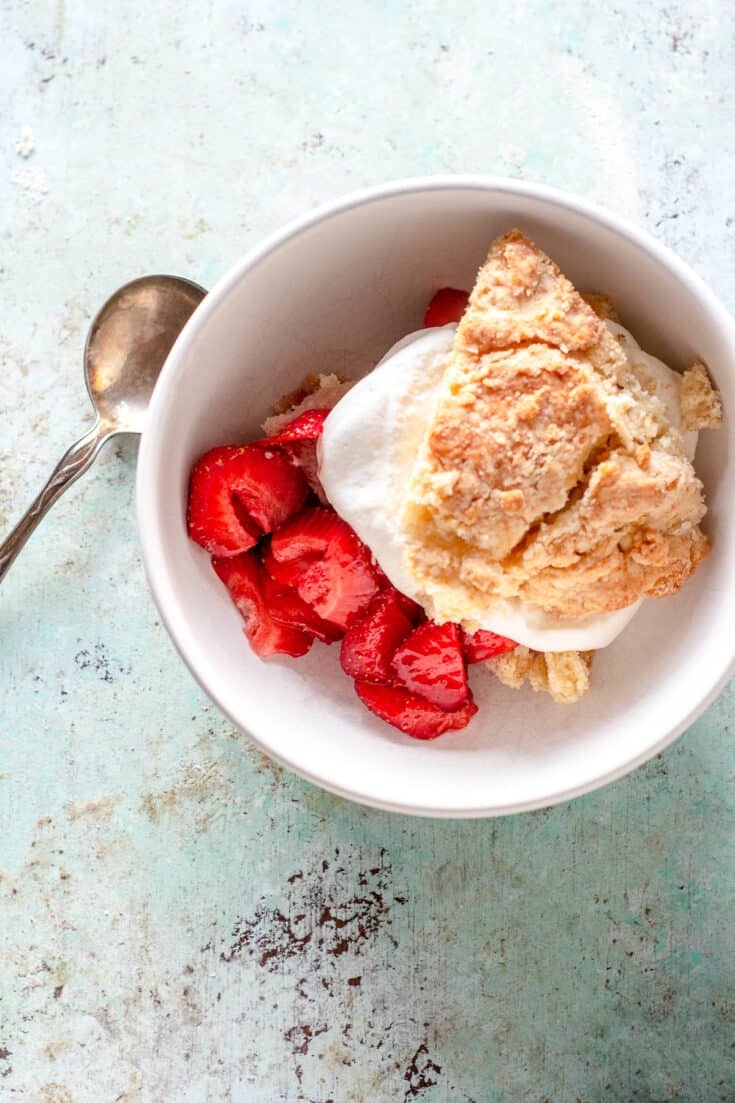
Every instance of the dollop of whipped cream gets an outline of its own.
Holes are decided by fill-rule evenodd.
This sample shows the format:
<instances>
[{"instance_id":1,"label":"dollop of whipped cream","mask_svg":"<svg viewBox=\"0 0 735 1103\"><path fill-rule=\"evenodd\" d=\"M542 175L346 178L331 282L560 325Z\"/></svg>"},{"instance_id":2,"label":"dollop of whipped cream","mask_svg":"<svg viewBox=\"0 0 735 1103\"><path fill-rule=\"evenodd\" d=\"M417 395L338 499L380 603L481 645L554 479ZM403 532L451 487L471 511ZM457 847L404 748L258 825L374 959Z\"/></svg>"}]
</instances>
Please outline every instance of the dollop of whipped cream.
<instances>
[{"instance_id":1,"label":"dollop of whipped cream","mask_svg":"<svg viewBox=\"0 0 735 1103\"><path fill-rule=\"evenodd\" d=\"M344 395L327 418L319 445L319 476L329 501L370 549L384 572L396 588L421 604L420 588L404 562L407 538L401 522L404 501L418 451L432 416L441 380L453 343L456 324L411 333L392 346L375 368ZM468 627L491 630L537 651L597 650L609 645L629 623L643 599L619 611L564 619L516 599L498 600L489 613L486 607L468 622ZM609 328L618 337L640 381L664 403L670 423L678 429L681 423L679 392L681 377L659 360L641 350L632 335L620 325L608 321ZM688 456L693 460L697 433L683 434Z\"/></svg>"}]
</instances>

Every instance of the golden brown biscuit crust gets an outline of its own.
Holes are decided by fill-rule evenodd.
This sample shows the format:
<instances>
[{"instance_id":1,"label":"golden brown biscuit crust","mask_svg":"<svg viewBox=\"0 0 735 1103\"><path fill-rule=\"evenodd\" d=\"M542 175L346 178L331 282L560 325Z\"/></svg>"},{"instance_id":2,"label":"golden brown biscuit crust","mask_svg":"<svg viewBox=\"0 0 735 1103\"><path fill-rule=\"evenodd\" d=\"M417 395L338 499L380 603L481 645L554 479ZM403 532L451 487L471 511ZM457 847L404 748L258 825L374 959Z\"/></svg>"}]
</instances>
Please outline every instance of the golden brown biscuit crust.
<instances>
[{"instance_id":1,"label":"golden brown biscuit crust","mask_svg":"<svg viewBox=\"0 0 735 1103\"><path fill-rule=\"evenodd\" d=\"M695 361L683 375L680 394L682 425L683 431L697 431L707 428L719 428L722 422L722 404L720 395L713 385L706 368L700 361Z\"/></svg>"},{"instance_id":2,"label":"golden brown biscuit crust","mask_svg":"<svg viewBox=\"0 0 735 1103\"><path fill-rule=\"evenodd\" d=\"M487 661L486 665L504 685L518 689L528 680L533 690L548 693L559 703L574 703L589 691L590 675L593 653L573 651L550 653L540 653L524 647L519 647Z\"/></svg>"},{"instance_id":3,"label":"golden brown biscuit crust","mask_svg":"<svg viewBox=\"0 0 735 1103\"><path fill-rule=\"evenodd\" d=\"M583 293L581 295L582 299L590 306L598 317L604 321L611 321L620 324L621 319L611 299L604 293Z\"/></svg>"},{"instance_id":4,"label":"golden brown biscuit crust","mask_svg":"<svg viewBox=\"0 0 735 1103\"><path fill-rule=\"evenodd\" d=\"M516 597L563 617L615 611L644 596L663 596L676 591L708 551L706 541L698 526L705 511L701 485L686 455L681 434L670 426L660 401L642 386L617 339L551 260L517 230L495 241L461 320L433 420L416 467L404 515L411 540L407 563L422 585L430 611L439 619L463 620L463 610L502 597Z\"/></svg>"}]
</instances>

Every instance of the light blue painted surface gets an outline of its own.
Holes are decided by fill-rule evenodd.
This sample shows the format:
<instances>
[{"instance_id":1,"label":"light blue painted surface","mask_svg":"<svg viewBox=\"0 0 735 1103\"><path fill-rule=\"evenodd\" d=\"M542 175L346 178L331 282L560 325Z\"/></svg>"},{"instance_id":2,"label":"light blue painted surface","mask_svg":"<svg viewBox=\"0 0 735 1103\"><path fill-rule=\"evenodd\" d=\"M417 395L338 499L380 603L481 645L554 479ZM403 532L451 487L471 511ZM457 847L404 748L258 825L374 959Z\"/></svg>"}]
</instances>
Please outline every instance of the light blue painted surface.
<instances>
[{"instance_id":1,"label":"light blue painted surface","mask_svg":"<svg viewBox=\"0 0 735 1103\"><path fill-rule=\"evenodd\" d=\"M125 442L57 506L5 581L0 596L0 1100L40 1103L328 1103L552 1103L683 1100L704 1103L735 1098L732 686L694 728L663 756L607 790L547 812L487 823L421 822L356 808L285 775L239 737L205 700L173 653L144 585L132 512L135 445ZM89 317L117 284L148 270L171 270L210 285L238 255L292 215L359 185L422 172L485 171L539 179L592 197L649 225L735 306L734 9L726 0L597 6L580 2L234 3L191 5L135 0L110 13L82 2L6 0L0 11L0 345L5 383L0 400L0 531L16 516L88 416L79 359ZM15 151L26 126L36 147L26 159Z\"/></svg>"}]
</instances>

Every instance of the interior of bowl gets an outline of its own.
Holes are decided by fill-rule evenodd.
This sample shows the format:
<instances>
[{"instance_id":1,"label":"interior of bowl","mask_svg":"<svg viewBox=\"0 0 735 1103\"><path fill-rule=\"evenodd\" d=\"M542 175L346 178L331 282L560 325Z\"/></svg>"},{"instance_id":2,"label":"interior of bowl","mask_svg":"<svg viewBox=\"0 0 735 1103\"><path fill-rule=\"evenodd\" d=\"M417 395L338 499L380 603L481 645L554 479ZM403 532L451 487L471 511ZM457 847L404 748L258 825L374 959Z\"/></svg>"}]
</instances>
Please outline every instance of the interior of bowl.
<instances>
[{"instance_id":1,"label":"interior of bowl","mask_svg":"<svg viewBox=\"0 0 735 1103\"><path fill-rule=\"evenodd\" d=\"M261 662L248 650L239 618L203 551L186 539L185 502L190 468L213 445L253 440L275 401L313 371L359 377L400 336L419 327L430 294L443 284L469 288L493 238L517 225L551 255L580 289L606 292L641 345L681 369L696 355L706 362L721 389L726 411L735 409L732 332L724 312L687 269L644 239L555 197L496 185L446 183L385 191L317 217L250 255L219 285L196 313L173 351L157 388L141 452L138 491L139 520L148 575L162 615L184 659L216 703L269 753L310 779L355 799L394 809L437 815L489 815L546 805L610 780L649 756L690 722L728 677L734 648L731 626L735 587L730 569L734 529L725 506L734 492L729 427L701 435L696 464L707 489L713 553L675 599L648 601L619 640L594 658L592 692L576 706L555 705L548 696L504 688L481 666L470 673L480 711L467 729L426 744L409 739L365 712L339 667L337 648L316 644L306 659Z\"/></svg>"}]
</instances>

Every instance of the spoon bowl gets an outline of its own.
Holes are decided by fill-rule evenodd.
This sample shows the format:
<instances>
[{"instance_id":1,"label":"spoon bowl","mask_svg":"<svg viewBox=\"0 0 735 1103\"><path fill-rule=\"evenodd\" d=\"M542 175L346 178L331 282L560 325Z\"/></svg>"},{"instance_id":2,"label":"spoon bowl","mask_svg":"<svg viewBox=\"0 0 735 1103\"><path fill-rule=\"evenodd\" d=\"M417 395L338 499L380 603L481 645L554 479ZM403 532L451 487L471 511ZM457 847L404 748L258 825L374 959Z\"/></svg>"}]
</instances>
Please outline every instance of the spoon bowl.
<instances>
[{"instance_id":1,"label":"spoon bowl","mask_svg":"<svg viewBox=\"0 0 735 1103\"><path fill-rule=\"evenodd\" d=\"M165 275L149 275L127 283L112 295L93 319L84 350L86 386L97 415L93 425L62 457L42 490L16 526L0 545L0 582L41 519L68 486L92 464L103 444L118 433L141 433L153 389L173 344L189 318L206 294L205 290L189 280Z\"/></svg>"},{"instance_id":2,"label":"spoon bowl","mask_svg":"<svg viewBox=\"0 0 735 1103\"><path fill-rule=\"evenodd\" d=\"M161 369L175 340L188 319L205 295L205 290L187 279L164 275L151 275L134 280L118 289L105 303L92 321L85 347L85 375L88 392L101 420L119 432L142 432L150 398Z\"/></svg>"}]
</instances>

